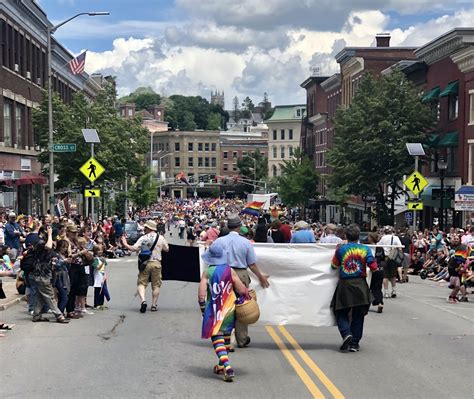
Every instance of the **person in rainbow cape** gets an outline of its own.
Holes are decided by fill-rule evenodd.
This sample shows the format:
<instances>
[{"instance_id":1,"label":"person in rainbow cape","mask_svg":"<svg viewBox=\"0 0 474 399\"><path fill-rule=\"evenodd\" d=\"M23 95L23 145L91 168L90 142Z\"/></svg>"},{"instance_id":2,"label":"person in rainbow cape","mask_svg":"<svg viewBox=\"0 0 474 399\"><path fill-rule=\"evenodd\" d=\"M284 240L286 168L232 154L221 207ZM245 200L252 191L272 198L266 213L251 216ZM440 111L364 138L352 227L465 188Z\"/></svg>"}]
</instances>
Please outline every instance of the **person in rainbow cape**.
<instances>
[{"instance_id":1,"label":"person in rainbow cape","mask_svg":"<svg viewBox=\"0 0 474 399\"><path fill-rule=\"evenodd\" d=\"M215 242L209 248L202 256L202 260L209 265L208 269L203 272L199 287L198 297L201 310L203 315L202 330L202 339L211 339L214 349L219 361L218 365L214 366L214 373L224 375L224 380L228 382L232 382L235 376L234 371L229 362L229 353L231 337L231 333L235 326L235 309L236 295L234 289L239 295L248 296L248 289L241 281L237 275L227 264L227 255L222 244Z\"/></svg>"}]
</instances>

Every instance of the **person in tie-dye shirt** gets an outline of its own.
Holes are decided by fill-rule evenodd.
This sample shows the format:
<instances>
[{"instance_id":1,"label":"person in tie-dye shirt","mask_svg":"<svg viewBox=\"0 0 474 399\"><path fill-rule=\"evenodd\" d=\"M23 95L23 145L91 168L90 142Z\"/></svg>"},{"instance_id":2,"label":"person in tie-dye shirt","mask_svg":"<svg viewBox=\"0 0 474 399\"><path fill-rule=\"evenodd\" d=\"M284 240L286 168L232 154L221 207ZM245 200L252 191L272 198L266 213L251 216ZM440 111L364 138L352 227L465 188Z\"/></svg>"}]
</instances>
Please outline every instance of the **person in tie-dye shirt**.
<instances>
[{"instance_id":1,"label":"person in tie-dye shirt","mask_svg":"<svg viewBox=\"0 0 474 399\"><path fill-rule=\"evenodd\" d=\"M370 304L370 291L366 280L367 270L367 266L373 271L378 269L377 263L369 247L359 243L360 229L357 224L352 224L346 228L346 236L348 243L337 248L332 261L331 267L338 270L339 276L339 281L331 305L334 311L339 331L343 340L340 350L344 351L359 352L359 343L362 337L363 331L364 318L368 311ZM349 312L353 313L351 319L349 317Z\"/></svg>"},{"instance_id":2,"label":"person in tie-dye shirt","mask_svg":"<svg viewBox=\"0 0 474 399\"><path fill-rule=\"evenodd\" d=\"M235 375L233 369L230 364L228 354L230 347L230 341L231 333L235 326L235 306L236 296L234 290L239 294L248 296L248 290L239 278L235 271L230 268L227 264L227 255L222 244L218 242L214 242L202 256L203 261L209 265L208 269L203 273L199 287L198 299L203 314L202 333L202 338L205 339L211 338L214 349L219 360L219 364L214 367L214 373L224 375L224 380L228 382L233 381Z\"/></svg>"}]
</instances>

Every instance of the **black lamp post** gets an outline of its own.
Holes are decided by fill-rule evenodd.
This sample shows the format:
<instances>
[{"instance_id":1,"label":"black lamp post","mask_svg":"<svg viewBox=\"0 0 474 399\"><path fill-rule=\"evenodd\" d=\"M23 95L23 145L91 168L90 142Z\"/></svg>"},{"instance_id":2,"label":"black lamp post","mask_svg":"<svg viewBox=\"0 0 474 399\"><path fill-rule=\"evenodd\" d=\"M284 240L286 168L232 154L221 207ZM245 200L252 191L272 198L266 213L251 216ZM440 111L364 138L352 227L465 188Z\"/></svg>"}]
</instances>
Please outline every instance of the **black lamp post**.
<instances>
[{"instance_id":1,"label":"black lamp post","mask_svg":"<svg viewBox=\"0 0 474 399\"><path fill-rule=\"evenodd\" d=\"M439 173L441 186L440 205L440 216L439 227L441 231L444 231L444 196L445 198L444 191L444 183L445 173L448 166L448 162L441 158L437 161L437 165Z\"/></svg>"}]
</instances>

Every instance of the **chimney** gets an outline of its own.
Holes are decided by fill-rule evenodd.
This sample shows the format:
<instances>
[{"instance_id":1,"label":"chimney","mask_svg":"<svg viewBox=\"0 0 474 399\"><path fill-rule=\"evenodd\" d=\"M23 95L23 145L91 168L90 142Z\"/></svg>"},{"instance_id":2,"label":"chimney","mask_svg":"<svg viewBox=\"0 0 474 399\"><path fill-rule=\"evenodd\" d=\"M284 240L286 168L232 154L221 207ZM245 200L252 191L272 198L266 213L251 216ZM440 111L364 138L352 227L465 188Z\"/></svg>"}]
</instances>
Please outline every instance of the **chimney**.
<instances>
[{"instance_id":1,"label":"chimney","mask_svg":"<svg viewBox=\"0 0 474 399\"><path fill-rule=\"evenodd\" d=\"M376 47L389 47L390 45L390 41L391 37L390 33L380 33L376 35Z\"/></svg>"}]
</instances>

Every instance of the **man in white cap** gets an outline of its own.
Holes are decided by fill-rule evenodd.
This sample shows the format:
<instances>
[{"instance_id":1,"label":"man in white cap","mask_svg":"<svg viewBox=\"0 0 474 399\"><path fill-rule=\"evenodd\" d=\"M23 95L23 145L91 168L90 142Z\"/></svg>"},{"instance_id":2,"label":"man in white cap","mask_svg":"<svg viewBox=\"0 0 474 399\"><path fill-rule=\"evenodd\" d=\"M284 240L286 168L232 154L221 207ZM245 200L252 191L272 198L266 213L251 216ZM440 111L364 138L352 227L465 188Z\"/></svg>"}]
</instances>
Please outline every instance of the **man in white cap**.
<instances>
[{"instance_id":1,"label":"man in white cap","mask_svg":"<svg viewBox=\"0 0 474 399\"><path fill-rule=\"evenodd\" d=\"M147 307L147 303L145 298L146 288L149 281L151 281L152 291L152 302L151 311L157 311L157 303L162 282L162 271L161 267L162 251L169 252L169 247L167 241L163 236L157 233L157 224L150 220L145 223L144 227L145 235L139 238L137 242L132 246L127 244L126 240L122 235L122 245L131 251L141 252L152 250L150 259L148 260L144 269L139 272L137 282L137 292L141 301L140 312L145 314Z\"/></svg>"}]
</instances>

